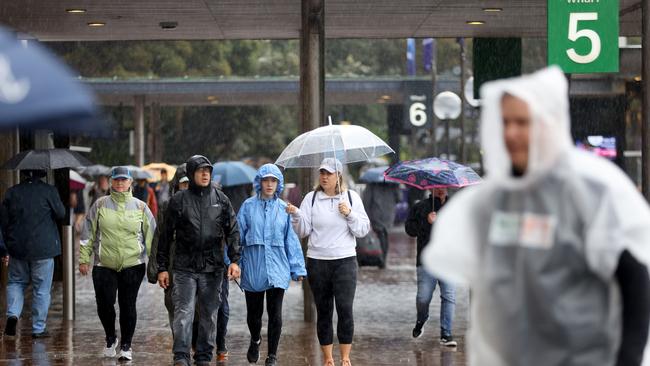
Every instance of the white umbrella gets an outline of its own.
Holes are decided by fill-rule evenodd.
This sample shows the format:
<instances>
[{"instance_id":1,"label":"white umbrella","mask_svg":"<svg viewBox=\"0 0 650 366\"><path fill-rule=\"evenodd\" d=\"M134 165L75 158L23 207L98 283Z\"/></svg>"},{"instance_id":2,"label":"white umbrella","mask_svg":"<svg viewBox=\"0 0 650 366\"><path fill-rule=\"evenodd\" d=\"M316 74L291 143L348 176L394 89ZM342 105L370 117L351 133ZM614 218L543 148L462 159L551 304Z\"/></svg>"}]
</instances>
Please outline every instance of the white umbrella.
<instances>
[{"instance_id":1,"label":"white umbrella","mask_svg":"<svg viewBox=\"0 0 650 366\"><path fill-rule=\"evenodd\" d=\"M314 129L299 136L290 143L280 155L274 164L287 168L302 168L319 167L324 158L335 158L344 164L371 160L377 157L394 152L383 140L364 127L353 125L332 125L330 116L329 125Z\"/></svg>"}]
</instances>

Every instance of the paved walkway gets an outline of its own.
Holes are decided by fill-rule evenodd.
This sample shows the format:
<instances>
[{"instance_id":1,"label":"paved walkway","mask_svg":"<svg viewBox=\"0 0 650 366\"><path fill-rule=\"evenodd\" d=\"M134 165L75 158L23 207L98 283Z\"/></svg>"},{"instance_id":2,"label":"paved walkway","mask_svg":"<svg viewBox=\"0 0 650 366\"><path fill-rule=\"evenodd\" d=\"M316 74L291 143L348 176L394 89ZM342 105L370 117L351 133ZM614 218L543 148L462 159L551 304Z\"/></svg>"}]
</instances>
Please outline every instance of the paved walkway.
<instances>
[{"instance_id":1,"label":"paved walkway","mask_svg":"<svg viewBox=\"0 0 650 366\"><path fill-rule=\"evenodd\" d=\"M415 341L410 334L415 321L415 241L404 234L402 228L396 227L390 235L391 245L388 268L384 270L367 267L360 268L355 307L355 337L352 358L353 365L382 365L465 366L465 345L463 337L467 326L468 312L468 294L466 290L458 291L454 329L460 343L457 350L450 350L438 345L439 327L439 299L437 290L431 308L432 318L427 325L423 336ZM0 365L116 365L121 363L113 359L102 359L101 354L104 344L104 334L97 316L91 278L77 275L76 292L76 321L69 323L62 320L61 283L55 283L48 327L53 336L44 340L33 340L30 335L29 301L19 324L19 332L25 335L12 340L3 339L0 345ZM163 302L162 290L157 286L143 282L138 301L138 323L133 343L134 359L131 365L171 365L171 335ZM293 283L285 297L283 313L284 324L279 353L279 364L288 366L321 365L320 353L314 324L303 322L302 308L303 304L301 286ZM248 365L245 355L249 340L245 319L245 301L243 295L234 283L230 286L231 319L229 325L228 346L230 350L230 358L226 365ZM266 355L266 344L262 348L260 365ZM0 324L4 330L4 318ZM263 337L267 334L264 326Z\"/></svg>"}]
</instances>

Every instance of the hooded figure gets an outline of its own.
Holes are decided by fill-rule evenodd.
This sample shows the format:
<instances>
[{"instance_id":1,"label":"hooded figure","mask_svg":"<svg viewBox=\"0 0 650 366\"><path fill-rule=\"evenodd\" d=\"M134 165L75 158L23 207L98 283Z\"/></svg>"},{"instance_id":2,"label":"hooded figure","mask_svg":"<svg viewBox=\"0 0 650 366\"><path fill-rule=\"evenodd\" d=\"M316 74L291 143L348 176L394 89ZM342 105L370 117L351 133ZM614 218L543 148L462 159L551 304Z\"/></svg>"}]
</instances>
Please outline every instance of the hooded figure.
<instances>
[{"instance_id":1,"label":"hooded figure","mask_svg":"<svg viewBox=\"0 0 650 366\"><path fill-rule=\"evenodd\" d=\"M302 249L298 238L291 225L290 216L286 211L287 204L279 198L284 188L284 178L278 167L273 164L265 164L258 171L254 180L254 187L257 194L244 202L238 215L239 230L241 237L242 255L241 259L242 275L241 287L246 291L247 321L252 339L247 354L248 362L255 363L259 358L259 349L261 338L262 317L265 297L269 322L268 329L268 357L264 364L268 366L276 366L276 358L282 327L282 305L284 293L291 280L299 281L307 275Z\"/></svg>"},{"instance_id":2,"label":"hooded figure","mask_svg":"<svg viewBox=\"0 0 650 366\"><path fill-rule=\"evenodd\" d=\"M650 211L644 199L625 175L612 163L574 148L571 140L567 81L559 68L551 67L530 75L488 83L480 90L484 100L481 137L487 173L484 184L461 191L441 212L433 229L432 241L423 254L423 261L428 270L452 282L470 284L472 291L472 324L469 334L470 365L498 366L503 365L639 365L646 342L650 307L647 265L650 260ZM514 139L521 130L527 132Z\"/></svg>"},{"instance_id":3,"label":"hooded figure","mask_svg":"<svg viewBox=\"0 0 650 366\"><path fill-rule=\"evenodd\" d=\"M291 279L296 280L301 276L306 276L303 253L297 236L291 226L289 215L285 212L286 204L279 198L284 189L284 180L279 168L273 164L265 164L259 169L254 181L254 187L256 195L246 200L242 206L238 216L242 250L242 288L247 291L261 292L273 287L287 289ZM277 189L272 199L263 199L261 182L264 177L275 177L278 181Z\"/></svg>"}]
</instances>

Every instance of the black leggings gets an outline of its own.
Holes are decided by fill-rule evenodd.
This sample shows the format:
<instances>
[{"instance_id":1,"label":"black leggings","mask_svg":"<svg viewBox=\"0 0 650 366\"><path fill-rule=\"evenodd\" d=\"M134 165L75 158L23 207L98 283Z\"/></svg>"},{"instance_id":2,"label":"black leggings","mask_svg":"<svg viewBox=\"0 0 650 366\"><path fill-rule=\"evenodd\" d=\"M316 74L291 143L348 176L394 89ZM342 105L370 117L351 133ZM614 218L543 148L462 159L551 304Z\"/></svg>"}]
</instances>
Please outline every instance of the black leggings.
<instances>
[{"instance_id":1,"label":"black leggings","mask_svg":"<svg viewBox=\"0 0 650 366\"><path fill-rule=\"evenodd\" d=\"M354 331L353 308L353 303L356 290L357 270L356 256L334 260L322 260L307 258L307 265L308 279L313 294L317 312L317 334L321 346L333 344L333 311L335 303L338 317L337 336L340 344L352 344Z\"/></svg>"},{"instance_id":2,"label":"black leggings","mask_svg":"<svg viewBox=\"0 0 650 366\"><path fill-rule=\"evenodd\" d=\"M285 290L280 288L274 288L261 292L253 292L245 291L247 310L247 321L252 340L258 341L261 337L262 319L264 304L264 298L266 293L267 312L268 318L268 354L277 355L277 351L280 339L282 327L282 306Z\"/></svg>"},{"instance_id":3,"label":"black leggings","mask_svg":"<svg viewBox=\"0 0 650 366\"><path fill-rule=\"evenodd\" d=\"M136 302L139 289L145 274L145 264L140 264L123 270L118 272L111 269L99 266L94 266L92 272L93 283L95 291L97 307L97 312L105 332L107 342L114 340L116 336L115 325L116 312L114 306L117 295L120 312L121 345L130 346L131 344L136 325L137 319Z\"/></svg>"}]
</instances>

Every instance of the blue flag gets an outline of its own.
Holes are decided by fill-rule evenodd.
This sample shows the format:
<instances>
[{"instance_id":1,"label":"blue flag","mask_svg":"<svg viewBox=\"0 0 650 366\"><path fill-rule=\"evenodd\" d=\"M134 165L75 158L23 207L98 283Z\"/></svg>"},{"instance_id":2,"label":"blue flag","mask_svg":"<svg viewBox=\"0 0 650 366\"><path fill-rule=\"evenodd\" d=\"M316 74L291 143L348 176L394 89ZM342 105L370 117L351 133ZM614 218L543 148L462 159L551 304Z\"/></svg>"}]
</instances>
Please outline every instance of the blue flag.
<instances>
[{"instance_id":1,"label":"blue flag","mask_svg":"<svg viewBox=\"0 0 650 366\"><path fill-rule=\"evenodd\" d=\"M427 38L422 41L423 49L423 64L425 72L432 72L432 66L435 61L436 43L433 38Z\"/></svg>"},{"instance_id":2,"label":"blue flag","mask_svg":"<svg viewBox=\"0 0 650 366\"><path fill-rule=\"evenodd\" d=\"M407 75L412 76L416 75L416 63L415 59L416 55L416 44L414 38L408 38L407 41L406 59L407 63Z\"/></svg>"}]
</instances>

